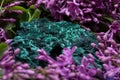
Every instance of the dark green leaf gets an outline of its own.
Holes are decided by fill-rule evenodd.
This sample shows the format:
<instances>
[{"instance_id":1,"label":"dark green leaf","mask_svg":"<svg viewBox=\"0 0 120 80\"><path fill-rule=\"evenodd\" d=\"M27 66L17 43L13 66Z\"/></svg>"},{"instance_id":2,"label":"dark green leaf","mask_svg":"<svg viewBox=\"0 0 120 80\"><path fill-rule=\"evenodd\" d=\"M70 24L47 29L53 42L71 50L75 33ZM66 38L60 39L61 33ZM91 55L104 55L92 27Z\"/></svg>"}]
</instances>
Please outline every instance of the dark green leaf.
<instances>
[{"instance_id":1,"label":"dark green leaf","mask_svg":"<svg viewBox=\"0 0 120 80\"><path fill-rule=\"evenodd\" d=\"M14 6L7 9L12 10L21 10L22 12L26 12L28 10L21 6Z\"/></svg>"},{"instance_id":2,"label":"dark green leaf","mask_svg":"<svg viewBox=\"0 0 120 80\"><path fill-rule=\"evenodd\" d=\"M39 9L35 9L34 6L35 5L31 5L28 9L27 12L29 16L29 20L27 21L30 21L34 19L38 19L40 15L41 11Z\"/></svg>"},{"instance_id":3,"label":"dark green leaf","mask_svg":"<svg viewBox=\"0 0 120 80\"><path fill-rule=\"evenodd\" d=\"M35 9L34 5L32 5L28 8L32 9Z\"/></svg>"},{"instance_id":4,"label":"dark green leaf","mask_svg":"<svg viewBox=\"0 0 120 80\"><path fill-rule=\"evenodd\" d=\"M24 12L23 13L22 15L19 15L20 22L27 21L28 21L29 18L28 13Z\"/></svg>"},{"instance_id":5,"label":"dark green leaf","mask_svg":"<svg viewBox=\"0 0 120 80\"><path fill-rule=\"evenodd\" d=\"M38 9L37 8L32 16L32 19L38 19L41 13L42 12Z\"/></svg>"},{"instance_id":6,"label":"dark green leaf","mask_svg":"<svg viewBox=\"0 0 120 80\"><path fill-rule=\"evenodd\" d=\"M11 23L8 23L6 27L5 26L5 31L10 30L13 28L15 28L15 25Z\"/></svg>"},{"instance_id":7,"label":"dark green leaf","mask_svg":"<svg viewBox=\"0 0 120 80\"><path fill-rule=\"evenodd\" d=\"M27 13L30 13L31 16L33 14L35 10L34 5L32 5L27 9Z\"/></svg>"},{"instance_id":8,"label":"dark green leaf","mask_svg":"<svg viewBox=\"0 0 120 80\"><path fill-rule=\"evenodd\" d=\"M113 22L115 20L109 17L104 17L104 19L109 20L107 21Z\"/></svg>"},{"instance_id":9,"label":"dark green leaf","mask_svg":"<svg viewBox=\"0 0 120 80\"><path fill-rule=\"evenodd\" d=\"M8 23L5 27L4 29L8 38L14 38L12 37L16 34L14 30L16 26L14 26L16 25L12 23Z\"/></svg>"}]
</instances>

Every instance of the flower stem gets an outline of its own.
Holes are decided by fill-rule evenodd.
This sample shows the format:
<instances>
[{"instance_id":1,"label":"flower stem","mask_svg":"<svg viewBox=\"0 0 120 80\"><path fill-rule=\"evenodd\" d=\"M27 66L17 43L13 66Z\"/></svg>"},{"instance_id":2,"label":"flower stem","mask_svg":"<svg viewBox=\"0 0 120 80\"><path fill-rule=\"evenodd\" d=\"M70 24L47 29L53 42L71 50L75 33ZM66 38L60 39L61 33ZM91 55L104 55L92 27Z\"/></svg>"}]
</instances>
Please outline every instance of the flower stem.
<instances>
[{"instance_id":1,"label":"flower stem","mask_svg":"<svg viewBox=\"0 0 120 80\"><path fill-rule=\"evenodd\" d=\"M0 5L0 15L1 17L2 8L4 1L5 0L2 0L1 4Z\"/></svg>"},{"instance_id":2,"label":"flower stem","mask_svg":"<svg viewBox=\"0 0 120 80\"><path fill-rule=\"evenodd\" d=\"M2 0L1 4L0 5L0 12L2 9L2 5L3 7L4 0Z\"/></svg>"}]
</instances>

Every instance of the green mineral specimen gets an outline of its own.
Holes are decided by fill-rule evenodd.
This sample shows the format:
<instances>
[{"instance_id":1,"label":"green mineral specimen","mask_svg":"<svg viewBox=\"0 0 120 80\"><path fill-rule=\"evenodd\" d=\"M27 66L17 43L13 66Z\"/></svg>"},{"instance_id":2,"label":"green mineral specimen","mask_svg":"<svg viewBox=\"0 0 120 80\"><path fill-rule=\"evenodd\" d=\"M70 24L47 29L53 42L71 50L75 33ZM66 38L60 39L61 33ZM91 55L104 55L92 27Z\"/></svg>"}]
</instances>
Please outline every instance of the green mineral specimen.
<instances>
[{"instance_id":1,"label":"green mineral specimen","mask_svg":"<svg viewBox=\"0 0 120 80\"><path fill-rule=\"evenodd\" d=\"M34 20L30 22L25 22L21 23L20 30L18 30L17 34L14 38L14 39L11 43L11 45L14 49L19 47L21 50L20 54L18 56L17 54L16 60L23 62L27 62L28 63L32 66L44 65L44 66L48 64L42 61L38 61L34 58L38 55L37 50L41 48L45 49L52 58L56 59L57 56L62 53L62 49L66 47L78 46L76 47L78 47L76 51L73 56L73 58L76 64L80 64L81 57L90 53L92 53L94 56L95 50L90 44L93 43L91 42L97 43L97 40L94 34L93 33L86 30L82 28L81 28L79 24L75 24L70 22L63 21L57 22L52 22L46 19L40 19L38 20ZM98 62L100 62L97 59L95 60Z\"/></svg>"}]
</instances>

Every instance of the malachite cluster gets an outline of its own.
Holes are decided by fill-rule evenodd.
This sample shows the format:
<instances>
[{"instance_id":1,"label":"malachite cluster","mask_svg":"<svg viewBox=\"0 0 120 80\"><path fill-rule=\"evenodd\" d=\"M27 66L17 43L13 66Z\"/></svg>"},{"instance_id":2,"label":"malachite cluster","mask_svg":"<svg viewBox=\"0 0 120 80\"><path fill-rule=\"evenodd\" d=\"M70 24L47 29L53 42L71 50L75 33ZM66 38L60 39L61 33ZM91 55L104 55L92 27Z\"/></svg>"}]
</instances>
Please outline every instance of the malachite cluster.
<instances>
[{"instance_id":1,"label":"malachite cluster","mask_svg":"<svg viewBox=\"0 0 120 80\"><path fill-rule=\"evenodd\" d=\"M74 59L76 64L80 64L80 61L82 57L83 56L90 53L94 54L95 53L95 49L90 45L92 42L97 43L97 40L95 36L92 32L86 31L85 29L81 28L79 24L77 24L65 21L56 22L52 22L46 19L40 19L38 20L34 20L30 22L22 22L20 28L20 30L18 30L17 34L14 38L14 39L11 43L11 45L14 49L19 47L21 50L20 54L18 56L17 54L16 60L29 63L30 65L35 66L40 65L45 66L46 64L48 64L42 61L38 61L34 58L38 55L37 50L41 48L45 49L52 58L56 59L57 56L62 53L62 49L66 47L78 46L76 47L78 47L76 51L73 56L73 60ZM97 59L96 59L97 63L98 62ZM44 63L44 65L43 64Z\"/></svg>"}]
</instances>

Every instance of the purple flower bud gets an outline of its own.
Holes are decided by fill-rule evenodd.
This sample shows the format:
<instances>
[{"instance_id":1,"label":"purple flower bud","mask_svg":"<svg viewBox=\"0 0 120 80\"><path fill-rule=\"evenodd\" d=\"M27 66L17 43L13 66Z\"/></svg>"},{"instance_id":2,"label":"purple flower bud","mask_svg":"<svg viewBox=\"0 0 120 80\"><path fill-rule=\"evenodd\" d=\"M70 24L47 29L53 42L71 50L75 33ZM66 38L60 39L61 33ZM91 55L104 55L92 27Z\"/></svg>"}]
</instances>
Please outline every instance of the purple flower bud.
<instances>
[{"instance_id":1,"label":"purple flower bud","mask_svg":"<svg viewBox=\"0 0 120 80\"><path fill-rule=\"evenodd\" d=\"M92 12L93 9L91 8L85 8L84 10L83 8L84 13L88 13Z\"/></svg>"},{"instance_id":2,"label":"purple flower bud","mask_svg":"<svg viewBox=\"0 0 120 80\"><path fill-rule=\"evenodd\" d=\"M12 12L19 14L21 14L24 13L20 10L10 10L9 13L13 13Z\"/></svg>"},{"instance_id":3,"label":"purple flower bud","mask_svg":"<svg viewBox=\"0 0 120 80\"><path fill-rule=\"evenodd\" d=\"M103 36L103 38L105 41L108 40L107 34Z\"/></svg>"},{"instance_id":4,"label":"purple flower bud","mask_svg":"<svg viewBox=\"0 0 120 80\"><path fill-rule=\"evenodd\" d=\"M46 6L47 10L49 7L50 9L53 4L54 4L55 0L49 0L49 2L47 2Z\"/></svg>"},{"instance_id":5,"label":"purple flower bud","mask_svg":"<svg viewBox=\"0 0 120 80\"><path fill-rule=\"evenodd\" d=\"M76 76L76 74L74 73L68 73L70 74L67 76L71 78Z\"/></svg>"},{"instance_id":6,"label":"purple flower bud","mask_svg":"<svg viewBox=\"0 0 120 80\"><path fill-rule=\"evenodd\" d=\"M93 20L90 18L85 18L84 20L85 22L89 22Z\"/></svg>"},{"instance_id":7,"label":"purple flower bud","mask_svg":"<svg viewBox=\"0 0 120 80\"><path fill-rule=\"evenodd\" d=\"M109 47L107 47L107 51L108 50L112 53L116 55L118 54L113 48Z\"/></svg>"},{"instance_id":8,"label":"purple flower bud","mask_svg":"<svg viewBox=\"0 0 120 80\"><path fill-rule=\"evenodd\" d=\"M41 55L35 58L40 59L50 62L48 63L54 63L54 59L53 59L47 55L46 51L42 49L37 51L39 52L38 53Z\"/></svg>"},{"instance_id":9,"label":"purple flower bud","mask_svg":"<svg viewBox=\"0 0 120 80\"><path fill-rule=\"evenodd\" d=\"M19 74L17 75L24 79L25 78L26 79L30 79L30 76L27 74Z\"/></svg>"},{"instance_id":10,"label":"purple flower bud","mask_svg":"<svg viewBox=\"0 0 120 80\"><path fill-rule=\"evenodd\" d=\"M2 80L7 80L8 76L7 78L7 75L3 75Z\"/></svg>"},{"instance_id":11,"label":"purple flower bud","mask_svg":"<svg viewBox=\"0 0 120 80\"><path fill-rule=\"evenodd\" d=\"M69 13L68 8L66 8L62 9L59 13L65 13L68 17L70 15L70 11Z\"/></svg>"},{"instance_id":12,"label":"purple flower bud","mask_svg":"<svg viewBox=\"0 0 120 80\"><path fill-rule=\"evenodd\" d=\"M97 23L99 23L99 20L95 17L93 17L93 21Z\"/></svg>"},{"instance_id":13,"label":"purple flower bud","mask_svg":"<svg viewBox=\"0 0 120 80\"><path fill-rule=\"evenodd\" d=\"M16 20L12 18L8 19L0 19L0 20L10 22L14 23Z\"/></svg>"},{"instance_id":14,"label":"purple flower bud","mask_svg":"<svg viewBox=\"0 0 120 80\"><path fill-rule=\"evenodd\" d=\"M22 70L23 68L20 66L19 65L16 69L18 70Z\"/></svg>"},{"instance_id":15,"label":"purple flower bud","mask_svg":"<svg viewBox=\"0 0 120 80\"><path fill-rule=\"evenodd\" d=\"M9 73L7 77L10 78L12 78L14 74L13 73Z\"/></svg>"},{"instance_id":16,"label":"purple flower bud","mask_svg":"<svg viewBox=\"0 0 120 80\"><path fill-rule=\"evenodd\" d=\"M116 14L116 10L112 11L112 14L115 15Z\"/></svg>"},{"instance_id":17,"label":"purple flower bud","mask_svg":"<svg viewBox=\"0 0 120 80\"><path fill-rule=\"evenodd\" d=\"M88 57L94 60L94 56L92 54L88 54Z\"/></svg>"},{"instance_id":18,"label":"purple flower bud","mask_svg":"<svg viewBox=\"0 0 120 80\"><path fill-rule=\"evenodd\" d=\"M98 34L97 39L100 41L102 41L102 39Z\"/></svg>"},{"instance_id":19,"label":"purple flower bud","mask_svg":"<svg viewBox=\"0 0 120 80\"><path fill-rule=\"evenodd\" d=\"M44 1L40 0L37 0L36 4L35 5L36 8L40 7L38 6Z\"/></svg>"},{"instance_id":20,"label":"purple flower bud","mask_svg":"<svg viewBox=\"0 0 120 80\"><path fill-rule=\"evenodd\" d=\"M35 73L33 70L26 70L26 73L32 75Z\"/></svg>"},{"instance_id":21,"label":"purple flower bud","mask_svg":"<svg viewBox=\"0 0 120 80\"><path fill-rule=\"evenodd\" d=\"M106 46L102 43L98 43L98 45L102 48L104 48Z\"/></svg>"},{"instance_id":22,"label":"purple flower bud","mask_svg":"<svg viewBox=\"0 0 120 80\"><path fill-rule=\"evenodd\" d=\"M116 45L116 44L115 40L111 39L110 39L107 41L114 45Z\"/></svg>"},{"instance_id":23,"label":"purple flower bud","mask_svg":"<svg viewBox=\"0 0 120 80\"><path fill-rule=\"evenodd\" d=\"M96 73L96 69L89 69L88 72L90 76L95 76L97 72Z\"/></svg>"},{"instance_id":24,"label":"purple flower bud","mask_svg":"<svg viewBox=\"0 0 120 80\"><path fill-rule=\"evenodd\" d=\"M30 68L29 64L25 63L26 64L22 64L21 67L26 68Z\"/></svg>"},{"instance_id":25,"label":"purple flower bud","mask_svg":"<svg viewBox=\"0 0 120 80\"><path fill-rule=\"evenodd\" d=\"M119 7L119 4L115 4L114 7L117 8Z\"/></svg>"},{"instance_id":26,"label":"purple flower bud","mask_svg":"<svg viewBox=\"0 0 120 80\"><path fill-rule=\"evenodd\" d=\"M97 3L95 1L91 1L91 4L94 5Z\"/></svg>"},{"instance_id":27,"label":"purple flower bud","mask_svg":"<svg viewBox=\"0 0 120 80\"><path fill-rule=\"evenodd\" d=\"M111 56L107 56L109 57L100 57L100 58L102 62L106 62L112 59Z\"/></svg>"},{"instance_id":28,"label":"purple flower bud","mask_svg":"<svg viewBox=\"0 0 120 80\"><path fill-rule=\"evenodd\" d=\"M10 60L12 61L7 62L6 66L12 66L15 62L15 60Z\"/></svg>"},{"instance_id":29,"label":"purple flower bud","mask_svg":"<svg viewBox=\"0 0 120 80\"><path fill-rule=\"evenodd\" d=\"M15 56L20 53L20 49L18 47L14 52L14 56Z\"/></svg>"},{"instance_id":30,"label":"purple flower bud","mask_svg":"<svg viewBox=\"0 0 120 80\"><path fill-rule=\"evenodd\" d=\"M94 43L91 43L91 46L95 48L98 46Z\"/></svg>"},{"instance_id":31,"label":"purple flower bud","mask_svg":"<svg viewBox=\"0 0 120 80\"><path fill-rule=\"evenodd\" d=\"M108 55L112 52L111 51L107 49L103 52L107 55Z\"/></svg>"},{"instance_id":32,"label":"purple flower bud","mask_svg":"<svg viewBox=\"0 0 120 80\"><path fill-rule=\"evenodd\" d=\"M8 39L4 42L7 44L9 44L12 40L13 39Z\"/></svg>"},{"instance_id":33,"label":"purple flower bud","mask_svg":"<svg viewBox=\"0 0 120 80\"><path fill-rule=\"evenodd\" d=\"M114 77L114 72L110 72L108 75L109 79L110 78Z\"/></svg>"},{"instance_id":34,"label":"purple flower bud","mask_svg":"<svg viewBox=\"0 0 120 80\"><path fill-rule=\"evenodd\" d=\"M45 77L43 75L39 74L38 73L36 77L38 78L36 79L45 80Z\"/></svg>"},{"instance_id":35,"label":"purple flower bud","mask_svg":"<svg viewBox=\"0 0 120 80\"><path fill-rule=\"evenodd\" d=\"M24 1L17 1L13 3L12 3L5 7L6 8L7 8L18 5L22 3Z\"/></svg>"}]
</instances>

